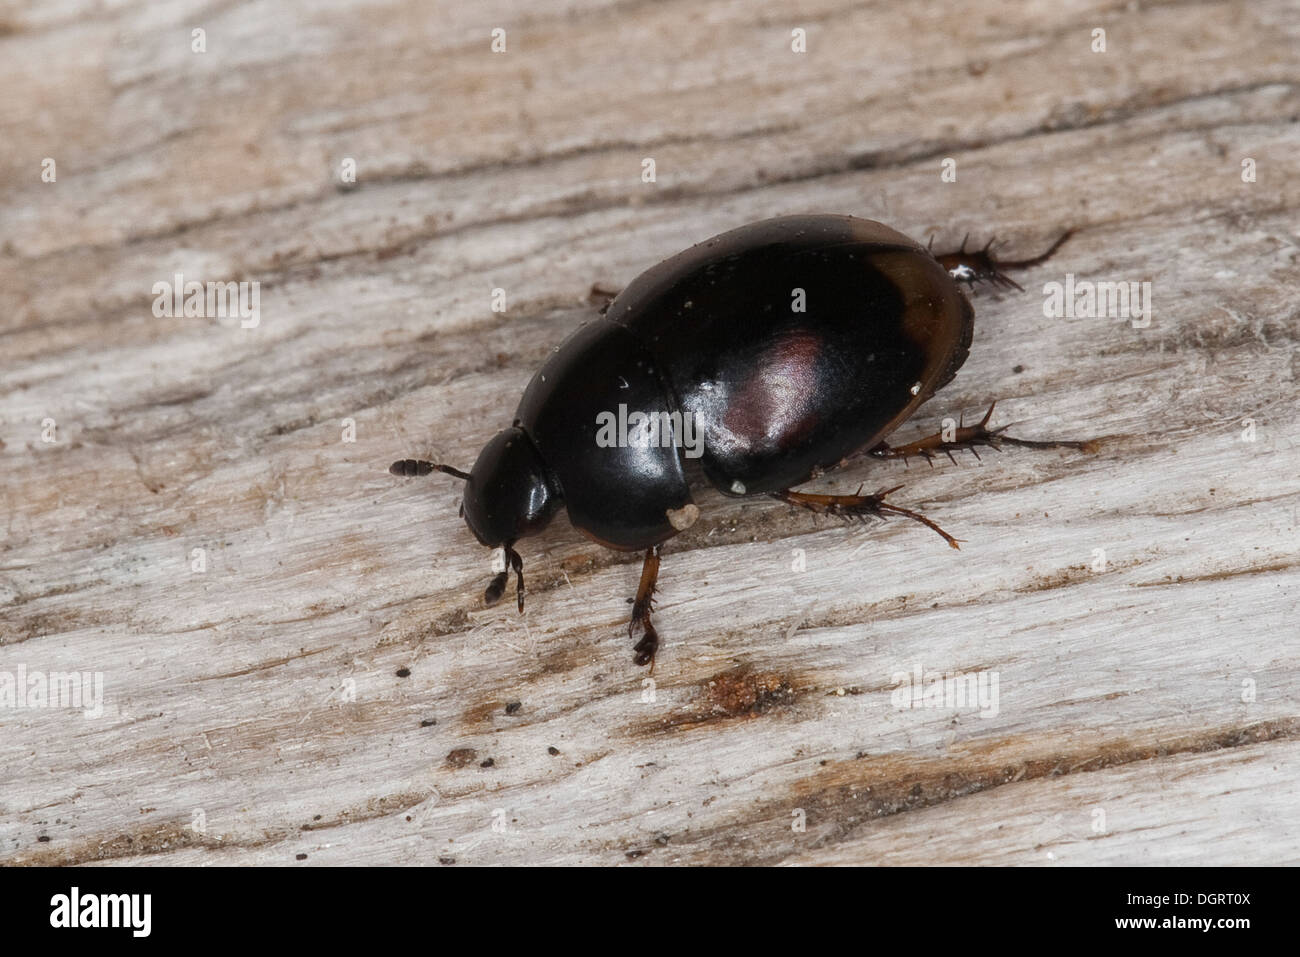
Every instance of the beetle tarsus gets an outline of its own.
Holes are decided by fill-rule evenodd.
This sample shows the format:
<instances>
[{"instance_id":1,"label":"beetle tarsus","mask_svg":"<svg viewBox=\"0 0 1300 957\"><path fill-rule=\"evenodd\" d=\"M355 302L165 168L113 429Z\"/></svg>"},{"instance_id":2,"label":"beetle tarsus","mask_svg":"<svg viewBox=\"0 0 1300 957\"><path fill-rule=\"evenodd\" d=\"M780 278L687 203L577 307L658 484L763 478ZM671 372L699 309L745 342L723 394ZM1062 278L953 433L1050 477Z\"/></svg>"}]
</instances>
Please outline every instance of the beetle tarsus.
<instances>
[{"instance_id":1,"label":"beetle tarsus","mask_svg":"<svg viewBox=\"0 0 1300 957\"><path fill-rule=\"evenodd\" d=\"M1063 440L1040 441L1019 439L1004 434L1009 425L990 430L988 426L996 404L995 400L977 425L967 427L961 422L950 440L945 440L942 431L901 446L890 446L883 441L869 451L872 456L883 458L903 458L905 462L910 456L920 456L932 465L933 456L938 453L946 454L955 463L952 454L953 450L967 449L979 459L977 448L981 446L999 450L1004 446L1014 446L1030 448L1066 448L1091 452L1096 450L1096 442L1092 440L1077 441Z\"/></svg>"},{"instance_id":2,"label":"beetle tarsus","mask_svg":"<svg viewBox=\"0 0 1300 957\"><path fill-rule=\"evenodd\" d=\"M644 624L644 634L634 647L634 663L640 666L650 665L652 674L659 641L657 633L647 618Z\"/></svg>"},{"instance_id":3,"label":"beetle tarsus","mask_svg":"<svg viewBox=\"0 0 1300 957\"><path fill-rule=\"evenodd\" d=\"M650 618L653 605L660 562L660 546L656 545L646 549L641 576L634 601L629 628L629 638L635 638L638 627L642 630L643 636L634 646L634 660L637 665L650 665L652 672L655 655L659 644L659 638Z\"/></svg>"},{"instance_id":4,"label":"beetle tarsus","mask_svg":"<svg viewBox=\"0 0 1300 957\"><path fill-rule=\"evenodd\" d=\"M883 519L892 514L909 518L933 530L945 540L952 548L959 549L959 540L952 536L931 520L917 512L886 502L884 498L900 489L902 485L880 490L872 494L861 495L861 485L856 495L836 495L801 492L786 490L770 493L773 497L820 514L827 514L852 520Z\"/></svg>"},{"instance_id":5,"label":"beetle tarsus","mask_svg":"<svg viewBox=\"0 0 1300 957\"><path fill-rule=\"evenodd\" d=\"M516 591L518 612L522 613L524 609L525 586L522 574L522 558L513 548L512 543L508 542L503 546L509 566L515 572L517 583Z\"/></svg>"},{"instance_id":6,"label":"beetle tarsus","mask_svg":"<svg viewBox=\"0 0 1300 957\"><path fill-rule=\"evenodd\" d=\"M516 593L518 610L521 614L524 609L524 601L525 589L522 573L522 560L518 553L512 548L512 543L506 543L502 546L504 551L505 569L497 574L484 592L484 601L487 606L493 606L502 598L509 579L509 574L512 569L516 575L517 583Z\"/></svg>"},{"instance_id":7,"label":"beetle tarsus","mask_svg":"<svg viewBox=\"0 0 1300 957\"><path fill-rule=\"evenodd\" d=\"M1071 228L1066 230L1042 253L1037 256L1023 260L1002 262L998 265L1004 268L1022 269L1038 265L1050 259L1063 244L1074 235L1075 230Z\"/></svg>"}]
</instances>

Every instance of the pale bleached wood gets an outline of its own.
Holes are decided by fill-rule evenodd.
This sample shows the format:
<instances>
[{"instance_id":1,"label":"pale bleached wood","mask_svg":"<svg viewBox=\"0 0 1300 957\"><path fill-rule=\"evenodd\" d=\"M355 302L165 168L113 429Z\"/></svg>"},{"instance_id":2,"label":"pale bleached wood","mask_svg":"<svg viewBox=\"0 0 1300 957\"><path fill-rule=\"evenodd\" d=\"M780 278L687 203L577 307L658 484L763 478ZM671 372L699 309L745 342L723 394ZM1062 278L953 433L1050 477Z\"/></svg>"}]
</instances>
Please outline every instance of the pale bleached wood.
<instances>
[{"instance_id":1,"label":"pale bleached wood","mask_svg":"<svg viewBox=\"0 0 1300 957\"><path fill-rule=\"evenodd\" d=\"M5 15L0 52L0 329L5 541L0 559L0 668L103 670L108 704L97 721L68 711L0 710L0 862L244 863L608 863L1295 863L1300 405L1297 395L1298 23L1288 2L1174 4L1118 10L1105 4L633 4L589 1L519 10L511 4L41 5ZM764 215L830 210L877 218L919 238L1006 237L1009 256L1032 254L1067 226L1080 230L1054 262L1021 276L1025 295L978 295L975 349L957 379L902 431L908 437L999 398L998 418L1026 437L1105 436L1097 454L1012 450L954 464L856 462L822 486L892 485L967 542L958 554L915 525L845 528L775 505L701 493L702 521L666 548L658 622L664 642L649 703L624 628L639 563L594 546L564 524L523 546L531 593L526 617L480 606L489 563L457 517L455 482L393 480L383 468L405 454L469 464L553 345L594 311L592 283L617 286L683 246ZM151 285L176 273L262 282L262 324L253 331L151 316ZM1154 324L1043 319L1040 288L1064 275L1153 282ZM999 713L894 708L892 676L917 665L936 671L997 671ZM358 185L337 185L341 158L358 160ZM491 27L508 28L508 54L487 52ZM791 27L808 28L809 54L789 53ZM1092 27L1108 29L1110 53L1089 52ZM508 314L489 312L491 288L508 290ZM191 27L206 28L209 53L190 53ZM939 183L943 157L959 160L958 183ZM58 182L39 182L43 156L57 158ZM658 161L658 184L638 180L644 156ZM39 441L45 417L59 422L58 445ZM1258 161L1258 183L1240 181L1244 156ZM194 547L207 549L207 572L190 573Z\"/></svg>"}]
</instances>

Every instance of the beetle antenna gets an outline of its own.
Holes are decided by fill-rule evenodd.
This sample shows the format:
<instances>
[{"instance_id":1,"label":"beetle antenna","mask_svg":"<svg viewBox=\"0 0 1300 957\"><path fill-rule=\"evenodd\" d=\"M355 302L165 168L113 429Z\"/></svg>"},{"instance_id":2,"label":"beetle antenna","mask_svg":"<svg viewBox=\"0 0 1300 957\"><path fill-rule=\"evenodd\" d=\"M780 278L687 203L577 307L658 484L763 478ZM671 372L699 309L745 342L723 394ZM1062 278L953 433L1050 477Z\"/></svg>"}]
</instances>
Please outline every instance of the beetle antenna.
<instances>
[{"instance_id":1,"label":"beetle antenna","mask_svg":"<svg viewBox=\"0 0 1300 957\"><path fill-rule=\"evenodd\" d=\"M389 468L390 473L397 476L406 477L425 476L438 471L466 481L469 477L469 474L453 467L424 460L405 459L394 462Z\"/></svg>"}]
</instances>

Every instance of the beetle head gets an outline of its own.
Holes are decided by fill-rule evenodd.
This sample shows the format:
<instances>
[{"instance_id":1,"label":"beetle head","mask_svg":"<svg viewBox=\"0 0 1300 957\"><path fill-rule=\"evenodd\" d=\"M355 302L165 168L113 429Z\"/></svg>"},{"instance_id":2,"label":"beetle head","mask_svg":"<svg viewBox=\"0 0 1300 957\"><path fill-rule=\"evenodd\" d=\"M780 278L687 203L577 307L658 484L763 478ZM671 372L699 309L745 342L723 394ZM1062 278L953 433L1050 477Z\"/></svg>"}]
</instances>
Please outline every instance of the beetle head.
<instances>
[{"instance_id":1,"label":"beetle head","mask_svg":"<svg viewBox=\"0 0 1300 957\"><path fill-rule=\"evenodd\" d=\"M498 433L481 451L467 479L462 509L467 526L482 544L489 547L503 547L508 567L496 577L485 593L486 602L491 605L500 599L505 587L508 571L513 568L518 579L517 597L520 611L523 605L522 562L512 546L520 538L540 531L552 518L560 506L560 495L540 455L530 439L521 429L515 427Z\"/></svg>"},{"instance_id":2,"label":"beetle head","mask_svg":"<svg viewBox=\"0 0 1300 957\"><path fill-rule=\"evenodd\" d=\"M502 548L506 561L505 569L496 576L485 592L485 602L491 606L502 597L510 569L516 573L518 609L522 612L524 591L521 558L512 546L518 538L540 531L552 518L561 505L559 490L533 443L520 428L514 427L499 433L483 448L470 474L447 465L424 460L406 459L394 462L389 469L391 474L405 477L429 475L436 470L467 482L460 512L470 530L484 546Z\"/></svg>"},{"instance_id":3,"label":"beetle head","mask_svg":"<svg viewBox=\"0 0 1300 957\"><path fill-rule=\"evenodd\" d=\"M485 546L498 547L512 543L521 537L538 532L550 521L559 505L559 497L543 461L528 436L516 427L500 432L483 447L469 475L463 501L464 519L476 538Z\"/></svg>"}]
</instances>

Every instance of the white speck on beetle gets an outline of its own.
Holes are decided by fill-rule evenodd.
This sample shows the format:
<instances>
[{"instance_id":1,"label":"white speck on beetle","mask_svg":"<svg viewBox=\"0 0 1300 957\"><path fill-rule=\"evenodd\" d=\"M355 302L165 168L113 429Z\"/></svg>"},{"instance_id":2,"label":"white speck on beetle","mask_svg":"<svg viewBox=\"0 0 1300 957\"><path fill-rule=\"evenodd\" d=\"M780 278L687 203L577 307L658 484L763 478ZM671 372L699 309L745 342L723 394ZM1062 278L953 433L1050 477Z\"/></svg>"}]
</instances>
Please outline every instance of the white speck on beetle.
<instances>
[{"instance_id":1,"label":"white speck on beetle","mask_svg":"<svg viewBox=\"0 0 1300 957\"><path fill-rule=\"evenodd\" d=\"M671 526L679 531L687 529L699 519L700 509L693 503L688 503L679 509L666 509L666 516Z\"/></svg>"},{"instance_id":2,"label":"white speck on beetle","mask_svg":"<svg viewBox=\"0 0 1300 957\"><path fill-rule=\"evenodd\" d=\"M740 480L734 480L729 490L738 495L744 495L747 491L746 487Z\"/></svg>"},{"instance_id":3,"label":"white speck on beetle","mask_svg":"<svg viewBox=\"0 0 1300 957\"><path fill-rule=\"evenodd\" d=\"M912 395L916 395L920 393L921 387L921 382L916 382L911 386L909 391Z\"/></svg>"}]
</instances>

